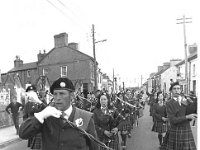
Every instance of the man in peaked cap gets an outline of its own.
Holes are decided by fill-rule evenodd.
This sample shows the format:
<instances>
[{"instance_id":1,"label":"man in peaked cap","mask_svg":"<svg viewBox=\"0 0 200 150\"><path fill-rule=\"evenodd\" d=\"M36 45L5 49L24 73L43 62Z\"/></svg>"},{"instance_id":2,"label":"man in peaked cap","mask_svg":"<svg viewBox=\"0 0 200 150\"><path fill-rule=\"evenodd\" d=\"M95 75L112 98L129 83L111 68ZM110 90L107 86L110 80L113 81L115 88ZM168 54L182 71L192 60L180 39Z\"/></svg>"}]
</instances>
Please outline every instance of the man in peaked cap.
<instances>
[{"instance_id":1,"label":"man in peaked cap","mask_svg":"<svg viewBox=\"0 0 200 150\"><path fill-rule=\"evenodd\" d=\"M92 140L85 136L77 129L72 127L67 120L74 123L78 127L84 130L91 135L96 138L97 138L93 117L93 114L75 107L71 105L71 100L73 97L73 93L75 89L72 82L67 78L59 78L54 82L50 88L50 92L53 94L54 102L55 102L54 106L48 106L40 112L34 114L34 117L27 119L20 127L19 137L23 139L26 139L34 135L39 132L43 133L42 134L42 144L43 142L42 150L55 150L59 149L74 150L98 150L99 148L97 144Z\"/></svg>"}]
</instances>

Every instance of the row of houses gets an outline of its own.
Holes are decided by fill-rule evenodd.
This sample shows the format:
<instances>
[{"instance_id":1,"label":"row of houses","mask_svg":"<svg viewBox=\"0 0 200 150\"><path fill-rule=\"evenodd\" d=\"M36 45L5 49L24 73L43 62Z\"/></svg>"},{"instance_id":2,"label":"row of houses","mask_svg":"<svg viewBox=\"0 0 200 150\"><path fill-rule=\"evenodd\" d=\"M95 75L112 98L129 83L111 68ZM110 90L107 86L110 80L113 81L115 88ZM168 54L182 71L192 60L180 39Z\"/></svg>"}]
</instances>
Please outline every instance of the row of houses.
<instances>
[{"instance_id":1,"label":"row of houses","mask_svg":"<svg viewBox=\"0 0 200 150\"><path fill-rule=\"evenodd\" d=\"M188 68L187 77L188 75L188 80L186 80L185 73L185 60L177 59L173 59L169 61L171 62L164 62L162 66L158 66L158 68L157 72L155 72L151 73L145 84L146 87L149 93L150 92L153 90L156 91L162 91L165 93L169 93L170 84L173 82L174 82L178 81L182 87L184 93L188 93L191 91L193 91L196 95L197 93L197 69L196 71L197 65L197 45L195 44L189 46L189 54L187 58ZM187 84L188 86L185 85Z\"/></svg>"},{"instance_id":2,"label":"row of houses","mask_svg":"<svg viewBox=\"0 0 200 150\"><path fill-rule=\"evenodd\" d=\"M16 56L14 63L14 67L7 72L1 74L0 85L0 91L2 94L4 88L4 94L6 89L7 90L9 89L12 94L12 91L20 88L26 89L27 85L33 84L37 85L38 88L43 90L46 88L48 89L49 87L57 78L65 76L72 80L76 90L81 89L81 91L85 91L92 92L94 89L94 58L84 53L79 50L79 45L76 43L68 43L68 33L61 33L54 36L54 47L47 54L45 50L44 51L40 51L37 55L38 60L34 62L24 63L20 56ZM108 79L110 78L98 68L98 64L96 61L97 65L97 73L98 89L100 90L104 89L107 90L112 91L112 80Z\"/></svg>"}]
</instances>

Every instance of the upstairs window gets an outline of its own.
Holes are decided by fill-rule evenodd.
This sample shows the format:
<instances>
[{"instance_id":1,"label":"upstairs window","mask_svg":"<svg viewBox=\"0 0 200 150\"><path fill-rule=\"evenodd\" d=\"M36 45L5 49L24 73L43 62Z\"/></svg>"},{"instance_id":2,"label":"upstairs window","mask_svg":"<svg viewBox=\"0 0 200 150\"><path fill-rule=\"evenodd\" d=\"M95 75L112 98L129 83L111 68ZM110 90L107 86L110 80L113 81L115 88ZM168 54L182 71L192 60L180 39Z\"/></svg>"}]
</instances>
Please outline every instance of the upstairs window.
<instances>
[{"instance_id":1,"label":"upstairs window","mask_svg":"<svg viewBox=\"0 0 200 150\"><path fill-rule=\"evenodd\" d=\"M27 77L31 77L31 71L29 70L27 70Z\"/></svg>"},{"instance_id":2,"label":"upstairs window","mask_svg":"<svg viewBox=\"0 0 200 150\"><path fill-rule=\"evenodd\" d=\"M67 77L67 66L62 66L61 69L61 77Z\"/></svg>"},{"instance_id":3,"label":"upstairs window","mask_svg":"<svg viewBox=\"0 0 200 150\"><path fill-rule=\"evenodd\" d=\"M43 76L47 75L48 73L48 69L47 68L43 68Z\"/></svg>"}]
</instances>

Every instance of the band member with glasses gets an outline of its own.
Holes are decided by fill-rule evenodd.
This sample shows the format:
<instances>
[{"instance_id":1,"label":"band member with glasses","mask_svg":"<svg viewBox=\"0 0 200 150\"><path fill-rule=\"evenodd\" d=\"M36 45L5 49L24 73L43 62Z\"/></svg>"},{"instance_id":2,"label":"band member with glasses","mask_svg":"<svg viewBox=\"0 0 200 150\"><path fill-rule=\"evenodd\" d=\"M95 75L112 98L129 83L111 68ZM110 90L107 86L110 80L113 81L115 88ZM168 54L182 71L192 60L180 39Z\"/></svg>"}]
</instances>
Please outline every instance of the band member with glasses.
<instances>
[{"instance_id":1,"label":"band member with glasses","mask_svg":"<svg viewBox=\"0 0 200 150\"><path fill-rule=\"evenodd\" d=\"M172 94L172 99L169 100L166 104L167 115L169 119L170 125L170 126L165 136L164 142L163 143L161 147L161 150L196 150L196 147L191 128L190 123L191 120L196 118L197 116L197 114L186 114L186 107L187 107L183 101L184 100L182 96L180 95L181 93L181 87L178 82L174 82L176 83L171 84L170 90Z\"/></svg>"}]
</instances>

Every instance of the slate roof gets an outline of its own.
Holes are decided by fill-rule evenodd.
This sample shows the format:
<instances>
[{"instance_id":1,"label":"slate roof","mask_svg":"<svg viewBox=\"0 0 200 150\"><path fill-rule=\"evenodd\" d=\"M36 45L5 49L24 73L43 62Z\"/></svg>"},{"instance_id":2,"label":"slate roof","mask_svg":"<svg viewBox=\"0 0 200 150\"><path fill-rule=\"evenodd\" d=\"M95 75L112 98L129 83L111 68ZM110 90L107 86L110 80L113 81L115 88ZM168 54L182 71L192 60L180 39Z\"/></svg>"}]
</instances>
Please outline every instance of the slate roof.
<instances>
[{"instance_id":1,"label":"slate roof","mask_svg":"<svg viewBox=\"0 0 200 150\"><path fill-rule=\"evenodd\" d=\"M26 63L19 67L12 68L12 69L8 71L8 73L13 72L24 70L35 69L37 68L37 62L33 62L29 63Z\"/></svg>"}]
</instances>

